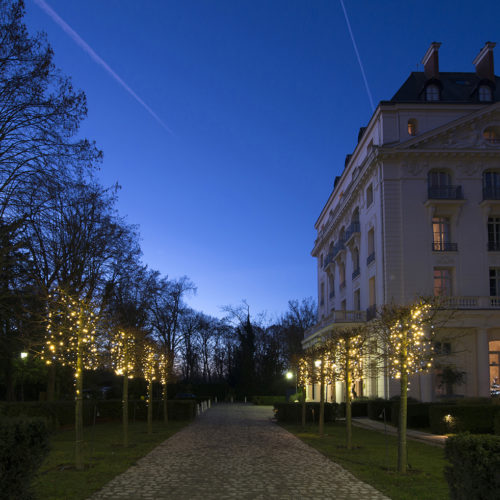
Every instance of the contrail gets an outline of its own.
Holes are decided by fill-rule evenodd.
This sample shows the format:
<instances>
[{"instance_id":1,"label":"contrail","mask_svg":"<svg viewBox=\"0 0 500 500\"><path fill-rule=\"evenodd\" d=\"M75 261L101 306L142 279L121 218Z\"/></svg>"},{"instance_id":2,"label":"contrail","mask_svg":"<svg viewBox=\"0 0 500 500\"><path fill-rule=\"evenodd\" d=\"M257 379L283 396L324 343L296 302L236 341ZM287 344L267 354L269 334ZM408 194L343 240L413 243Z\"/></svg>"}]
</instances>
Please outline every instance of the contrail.
<instances>
[{"instance_id":1,"label":"contrail","mask_svg":"<svg viewBox=\"0 0 500 500\"><path fill-rule=\"evenodd\" d=\"M361 71L364 82L371 106L373 112L375 109L371 93L365 73L363 65L360 56L354 37L348 17L344 4L343 0L340 0L341 5L343 10L347 25L351 38L353 45L358 61Z\"/></svg>"},{"instance_id":2,"label":"contrail","mask_svg":"<svg viewBox=\"0 0 500 500\"><path fill-rule=\"evenodd\" d=\"M78 45L98 64L103 67L106 72L114 79L140 104L165 130L172 135L174 135L173 131L169 128L153 110L137 95L122 79L93 49L56 13L44 0L34 0L53 20L57 24L72 38L74 42Z\"/></svg>"}]
</instances>

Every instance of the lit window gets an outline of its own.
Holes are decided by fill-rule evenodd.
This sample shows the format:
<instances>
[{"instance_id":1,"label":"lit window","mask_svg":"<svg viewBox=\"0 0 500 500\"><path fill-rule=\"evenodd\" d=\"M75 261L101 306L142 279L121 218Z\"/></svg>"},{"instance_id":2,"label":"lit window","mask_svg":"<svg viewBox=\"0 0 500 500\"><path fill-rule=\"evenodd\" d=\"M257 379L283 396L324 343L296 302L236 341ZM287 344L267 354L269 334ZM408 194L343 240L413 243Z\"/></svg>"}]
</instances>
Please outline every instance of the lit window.
<instances>
[{"instance_id":1,"label":"lit window","mask_svg":"<svg viewBox=\"0 0 500 500\"><path fill-rule=\"evenodd\" d=\"M409 119L407 125L408 135L413 136L417 135L417 121L414 119Z\"/></svg>"},{"instance_id":2,"label":"lit window","mask_svg":"<svg viewBox=\"0 0 500 500\"><path fill-rule=\"evenodd\" d=\"M433 251L447 251L452 250L450 242L450 222L449 218L443 217L435 217L432 219L433 235Z\"/></svg>"},{"instance_id":3,"label":"lit window","mask_svg":"<svg viewBox=\"0 0 500 500\"><path fill-rule=\"evenodd\" d=\"M486 141L491 144L500 144L500 127L498 126L490 126L483 130L483 136Z\"/></svg>"},{"instance_id":4,"label":"lit window","mask_svg":"<svg viewBox=\"0 0 500 500\"><path fill-rule=\"evenodd\" d=\"M479 101L484 102L491 102L492 100L492 88L487 85L481 85L479 88L478 93Z\"/></svg>"},{"instance_id":5,"label":"lit window","mask_svg":"<svg viewBox=\"0 0 500 500\"><path fill-rule=\"evenodd\" d=\"M429 101L439 101L440 99L440 91L438 85L434 84L430 84L425 88L426 94L426 100Z\"/></svg>"},{"instance_id":6,"label":"lit window","mask_svg":"<svg viewBox=\"0 0 500 500\"><path fill-rule=\"evenodd\" d=\"M434 268L434 296L451 296L451 292L452 288L451 283L451 273L450 269Z\"/></svg>"}]
</instances>

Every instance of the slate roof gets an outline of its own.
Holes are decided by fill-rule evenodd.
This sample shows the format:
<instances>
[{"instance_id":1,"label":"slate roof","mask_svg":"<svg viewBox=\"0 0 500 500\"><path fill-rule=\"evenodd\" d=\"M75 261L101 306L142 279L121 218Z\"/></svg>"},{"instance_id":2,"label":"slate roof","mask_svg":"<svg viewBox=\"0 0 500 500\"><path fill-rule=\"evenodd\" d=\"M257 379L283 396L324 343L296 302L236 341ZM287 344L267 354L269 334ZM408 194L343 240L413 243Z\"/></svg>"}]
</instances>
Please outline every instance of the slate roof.
<instances>
[{"instance_id":1,"label":"slate roof","mask_svg":"<svg viewBox=\"0 0 500 500\"><path fill-rule=\"evenodd\" d=\"M481 80L475 73L469 72L440 72L437 80L442 84L441 97L440 101L432 101L430 104L442 102L462 102L478 103L477 92L478 85ZM408 78L392 98L389 102L426 102L424 88L428 80L423 72L412 72ZM495 89L493 93L493 102L500 101L500 77L495 76Z\"/></svg>"}]
</instances>

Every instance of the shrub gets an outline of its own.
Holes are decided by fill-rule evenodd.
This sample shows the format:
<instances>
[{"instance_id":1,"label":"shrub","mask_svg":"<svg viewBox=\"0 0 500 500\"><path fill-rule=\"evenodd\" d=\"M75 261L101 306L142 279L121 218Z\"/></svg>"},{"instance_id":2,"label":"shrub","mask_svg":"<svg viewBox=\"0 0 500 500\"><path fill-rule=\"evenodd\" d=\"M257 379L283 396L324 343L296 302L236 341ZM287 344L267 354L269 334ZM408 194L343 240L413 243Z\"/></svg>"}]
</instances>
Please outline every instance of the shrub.
<instances>
[{"instance_id":1,"label":"shrub","mask_svg":"<svg viewBox=\"0 0 500 500\"><path fill-rule=\"evenodd\" d=\"M446 442L445 455L452 465L445 467L445 475L450 491L450 498L454 500L485 499L499 498L500 485L500 437L483 435L476 436L467 433L449 437Z\"/></svg>"},{"instance_id":2,"label":"shrub","mask_svg":"<svg viewBox=\"0 0 500 500\"><path fill-rule=\"evenodd\" d=\"M300 424L302 420L302 403L275 403L274 406L276 417L279 422L284 422ZM320 403L316 402L306 402L306 422L318 422L320 410ZM336 418L338 405L337 403L325 403L325 422L334 422Z\"/></svg>"},{"instance_id":3,"label":"shrub","mask_svg":"<svg viewBox=\"0 0 500 500\"><path fill-rule=\"evenodd\" d=\"M351 413L352 417L368 417L368 400L356 400L351 402ZM339 414L345 416L345 402L340 403Z\"/></svg>"},{"instance_id":4,"label":"shrub","mask_svg":"<svg viewBox=\"0 0 500 500\"><path fill-rule=\"evenodd\" d=\"M282 402L286 402L286 397L284 396L254 396L252 399L252 403L256 405L274 405L275 403Z\"/></svg>"},{"instance_id":5,"label":"shrub","mask_svg":"<svg viewBox=\"0 0 500 500\"><path fill-rule=\"evenodd\" d=\"M495 415L500 412L500 406L491 404L483 405L478 404L466 405L460 405L432 405L429 411L431 432L439 434L462 432L468 432L476 434L487 433L493 433Z\"/></svg>"},{"instance_id":6,"label":"shrub","mask_svg":"<svg viewBox=\"0 0 500 500\"><path fill-rule=\"evenodd\" d=\"M38 468L41 464L49 449L48 438L48 431L45 420L38 418L19 418L1 417L0 425L0 497L10 499L25 499L32 498L31 489L31 484Z\"/></svg>"},{"instance_id":7,"label":"shrub","mask_svg":"<svg viewBox=\"0 0 500 500\"><path fill-rule=\"evenodd\" d=\"M382 399L377 399L368 401L367 409L368 417L373 420L384 420L382 413L385 408L385 419L387 422L391 422L391 418L392 402L387 400Z\"/></svg>"},{"instance_id":8,"label":"shrub","mask_svg":"<svg viewBox=\"0 0 500 500\"><path fill-rule=\"evenodd\" d=\"M425 428L430 426L429 415L429 410L433 403L408 402L407 407L407 426L411 428ZM399 401L397 400L392 402L391 415L391 422L395 427L399 426Z\"/></svg>"}]
</instances>

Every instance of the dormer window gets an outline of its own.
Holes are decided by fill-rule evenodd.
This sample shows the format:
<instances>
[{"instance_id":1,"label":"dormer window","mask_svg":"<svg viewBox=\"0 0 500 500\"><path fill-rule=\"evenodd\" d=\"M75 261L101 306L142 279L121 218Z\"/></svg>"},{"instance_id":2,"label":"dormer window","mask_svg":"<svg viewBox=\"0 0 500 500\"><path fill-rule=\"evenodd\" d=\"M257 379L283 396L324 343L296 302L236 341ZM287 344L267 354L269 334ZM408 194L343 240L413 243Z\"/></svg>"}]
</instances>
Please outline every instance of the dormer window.
<instances>
[{"instance_id":1,"label":"dormer window","mask_svg":"<svg viewBox=\"0 0 500 500\"><path fill-rule=\"evenodd\" d=\"M417 120L413 119L409 119L407 125L408 135L412 136L416 136L417 134Z\"/></svg>"},{"instance_id":2,"label":"dormer window","mask_svg":"<svg viewBox=\"0 0 500 500\"><path fill-rule=\"evenodd\" d=\"M428 85L427 86L425 90L426 100L429 101L439 101L440 99L440 90L437 84L432 83Z\"/></svg>"},{"instance_id":3,"label":"dormer window","mask_svg":"<svg viewBox=\"0 0 500 500\"><path fill-rule=\"evenodd\" d=\"M478 97L480 102L491 102L492 100L492 90L490 86L484 84L479 86L478 93Z\"/></svg>"},{"instance_id":4,"label":"dormer window","mask_svg":"<svg viewBox=\"0 0 500 500\"><path fill-rule=\"evenodd\" d=\"M500 143L500 126L490 126L486 128L485 128L483 132L483 136L486 142L493 145L499 145Z\"/></svg>"}]
</instances>

